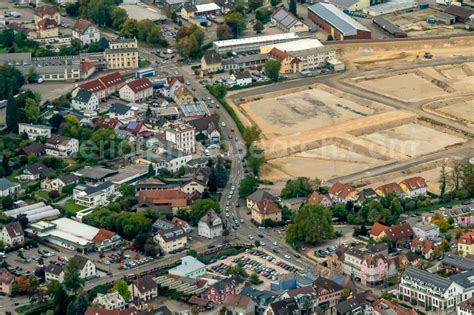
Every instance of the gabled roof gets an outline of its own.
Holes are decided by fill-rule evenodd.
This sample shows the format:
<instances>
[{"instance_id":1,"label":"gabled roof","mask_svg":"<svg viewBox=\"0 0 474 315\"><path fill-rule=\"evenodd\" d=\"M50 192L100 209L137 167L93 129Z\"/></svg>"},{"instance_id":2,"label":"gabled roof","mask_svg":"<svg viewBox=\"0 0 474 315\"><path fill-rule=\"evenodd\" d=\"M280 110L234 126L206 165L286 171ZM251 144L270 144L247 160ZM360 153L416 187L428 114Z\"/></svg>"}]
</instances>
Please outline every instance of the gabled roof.
<instances>
[{"instance_id":1,"label":"gabled roof","mask_svg":"<svg viewBox=\"0 0 474 315\"><path fill-rule=\"evenodd\" d=\"M370 188L366 188L359 192L358 196L358 200L362 202L369 198L372 199L376 199L378 196L375 191L374 189Z\"/></svg>"},{"instance_id":2,"label":"gabled roof","mask_svg":"<svg viewBox=\"0 0 474 315\"><path fill-rule=\"evenodd\" d=\"M282 6L275 11L274 11L271 18L284 27L289 29L290 28L300 20L291 13L284 8Z\"/></svg>"},{"instance_id":3,"label":"gabled roof","mask_svg":"<svg viewBox=\"0 0 474 315\"><path fill-rule=\"evenodd\" d=\"M89 259L83 256L79 255L75 255L74 258L76 261L79 267L79 270L82 270L86 265L89 260Z\"/></svg>"},{"instance_id":4,"label":"gabled roof","mask_svg":"<svg viewBox=\"0 0 474 315\"><path fill-rule=\"evenodd\" d=\"M207 130L208 130L210 124L212 124L216 126L218 125L219 117L214 115L210 115L212 116L207 116L191 120L187 122L190 125L194 127L196 132L201 132Z\"/></svg>"},{"instance_id":5,"label":"gabled roof","mask_svg":"<svg viewBox=\"0 0 474 315\"><path fill-rule=\"evenodd\" d=\"M200 220L200 221L205 223L210 227L212 227L216 225L217 224L216 220L220 218L219 217L217 213L212 209L211 209L207 211L207 212Z\"/></svg>"},{"instance_id":6,"label":"gabled roof","mask_svg":"<svg viewBox=\"0 0 474 315\"><path fill-rule=\"evenodd\" d=\"M289 57L289 54L286 52L282 51L275 47L268 52L268 54L270 57L278 59L280 62L284 60Z\"/></svg>"},{"instance_id":7,"label":"gabled roof","mask_svg":"<svg viewBox=\"0 0 474 315\"><path fill-rule=\"evenodd\" d=\"M187 194L177 189L165 189L167 190L143 191L139 191L138 194L140 200L147 200L152 202L167 199L165 200L174 199L185 199L187 198Z\"/></svg>"},{"instance_id":8,"label":"gabled roof","mask_svg":"<svg viewBox=\"0 0 474 315\"><path fill-rule=\"evenodd\" d=\"M34 154L39 154L44 152L45 150L45 149L44 145L40 142L36 142L32 144L24 147L21 149L22 151L25 155Z\"/></svg>"},{"instance_id":9,"label":"gabled roof","mask_svg":"<svg viewBox=\"0 0 474 315\"><path fill-rule=\"evenodd\" d=\"M314 282L313 284L318 295L327 294L332 294L339 291L342 291L344 288L336 282L321 276L319 276Z\"/></svg>"},{"instance_id":10,"label":"gabled roof","mask_svg":"<svg viewBox=\"0 0 474 315\"><path fill-rule=\"evenodd\" d=\"M93 241L98 244L100 244L104 241L108 239L111 239L114 235L115 237L115 233L106 229L102 228L100 228L97 234L93 237L92 241Z\"/></svg>"},{"instance_id":11,"label":"gabled roof","mask_svg":"<svg viewBox=\"0 0 474 315\"><path fill-rule=\"evenodd\" d=\"M116 118L97 117L96 117L92 119L92 122L101 128L103 128L113 129L121 122Z\"/></svg>"},{"instance_id":12,"label":"gabled roof","mask_svg":"<svg viewBox=\"0 0 474 315\"><path fill-rule=\"evenodd\" d=\"M15 277L5 268L0 268L0 283L3 284L8 284L12 283L15 279Z\"/></svg>"},{"instance_id":13,"label":"gabled roof","mask_svg":"<svg viewBox=\"0 0 474 315\"><path fill-rule=\"evenodd\" d=\"M98 79L81 84L79 87L80 89L89 90L87 91L95 92L103 90L105 90L106 86Z\"/></svg>"},{"instance_id":14,"label":"gabled roof","mask_svg":"<svg viewBox=\"0 0 474 315\"><path fill-rule=\"evenodd\" d=\"M278 301L277 301L269 305L272 310L274 315L279 315L298 314L295 312L298 312L299 308L298 304L295 298L290 298Z\"/></svg>"},{"instance_id":15,"label":"gabled roof","mask_svg":"<svg viewBox=\"0 0 474 315\"><path fill-rule=\"evenodd\" d=\"M62 145L67 145L73 138L68 137L60 135L51 135L51 136L47 141L48 144L57 145L61 144Z\"/></svg>"},{"instance_id":16,"label":"gabled roof","mask_svg":"<svg viewBox=\"0 0 474 315\"><path fill-rule=\"evenodd\" d=\"M219 54L215 53L210 53L212 54L207 54L203 56L204 59L207 65L221 63L222 61L221 56Z\"/></svg>"},{"instance_id":17,"label":"gabled roof","mask_svg":"<svg viewBox=\"0 0 474 315\"><path fill-rule=\"evenodd\" d=\"M356 189L351 186L344 184L340 182L335 182L337 183L333 184L329 190L329 194L332 195L336 195L342 198L343 198L347 197L350 193L356 191L354 190Z\"/></svg>"},{"instance_id":18,"label":"gabled roof","mask_svg":"<svg viewBox=\"0 0 474 315\"><path fill-rule=\"evenodd\" d=\"M465 20L468 20L474 13L474 9L469 8L464 6L453 5L449 5L444 11L444 12L461 18Z\"/></svg>"},{"instance_id":19,"label":"gabled roof","mask_svg":"<svg viewBox=\"0 0 474 315\"><path fill-rule=\"evenodd\" d=\"M26 170L33 175L39 175L45 177L47 177L50 173L54 172L54 170L46 166L41 162L38 162L34 164L29 166L24 170Z\"/></svg>"},{"instance_id":20,"label":"gabled roof","mask_svg":"<svg viewBox=\"0 0 474 315\"><path fill-rule=\"evenodd\" d=\"M138 279L135 283L136 288L142 293L145 293L154 289L157 289L157 283L154 281L152 276L151 275L147 275L143 277Z\"/></svg>"},{"instance_id":21,"label":"gabled roof","mask_svg":"<svg viewBox=\"0 0 474 315\"><path fill-rule=\"evenodd\" d=\"M452 283L453 281L448 278L443 277L433 273L420 269L408 265L402 277L408 277L416 281L423 282L425 286L430 286L436 288L442 289L442 292L446 291Z\"/></svg>"},{"instance_id":22,"label":"gabled roof","mask_svg":"<svg viewBox=\"0 0 474 315\"><path fill-rule=\"evenodd\" d=\"M22 236L24 236L24 232L22 227L20 223L17 221L6 224L4 227L10 237L10 238L14 238Z\"/></svg>"},{"instance_id":23,"label":"gabled roof","mask_svg":"<svg viewBox=\"0 0 474 315\"><path fill-rule=\"evenodd\" d=\"M329 200L330 202L330 198L328 196L321 194L317 192L313 192L309 197L307 201L307 204L321 204L321 203L325 198Z\"/></svg>"},{"instance_id":24,"label":"gabled roof","mask_svg":"<svg viewBox=\"0 0 474 315\"><path fill-rule=\"evenodd\" d=\"M386 228L385 232L387 237L392 241L396 241L401 239L410 238L414 236L414 233L409 223L404 223L402 224L396 225L389 227Z\"/></svg>"},{"instance_id":25,"label":"gabled roof","mask_svg":"<svg viewBox=\"0 0 474 315\"><path fill-rule=\"evenodd\" d=\"M111 87L125 82L125 78L118 72L113 72L98 79L107 87Z\"/></svg>"},{"instance_id":26,"label":"gabled roof","mask_svg":"<svg viewBox=\"0 0 474 315\"><path fill-rule=\"evenodd\" d=\"M147 89L153 88L153 84L152 83L149 79L145 78L140 78L129 82L126 84L132 91L136 93Z\"/></svg>"},{"instance_id":27,"label":"gabled roof","mask_svg":"<svg viewBox=\"0 0 474 315\"><path fill-rule=\"evenodd\" d=\"M178 97L185 94L192 95L192 93L184 86L180 86L175 90L174 94L177 98Z\"/></svg>"},{"instance_id":28,"label":"gabled roof","mask_svg":"<svg viewBox=\"0 0 474 315\"><path fill-rule=\"evenodd\" d=\"M265 190L259 189L247 197L248 200L251 200L255 202L263 200L269 200L276 201L277 199L277 197L276 197L267 191Z\"/></svg>"},{"instance_id":29,"label":"gabled roof","mask_svg":"<svg viewBox=\"0 0 474 315\"><path fill-rule=\"evenodd\" d=\"M92 27L93 23L91 21L84 19L79 19L75 24L72 29L80 34L84 34L91 25Z\"/></svg>"},{"instance_id":30,"label":"gabled roof","mask_svg":"<svg viewBox=\"0 0 474 315\"><path fill-rule=\"evenodd\" d=\"M84 103L88 103L91 98L92 98L94 94L89 90L84 89L80 88L82 89L79 89L75 97L74 96L74 100Z\"/></svg>"},{"instance_id":31,"label":"gabled roof","mask_svg":"<svg viewBox=\"0 0 474 315\"><path fill-rule=\"evenodd\" d=\"M0 191L2 191L16 186L19 184L12 182L6 178L0 178Z\"/></svg>"},{"instance_id":32,"label":"gabled roof","mask_svg":"<svg viewBox=\"0 0 474 315\"><path fill-rule=\"evenodd\" d=\"M375 223L374 223L371 229L371 235L376 236L378 236L387 229L387 226L381 224L377 222Z\"/></svg>"},{"instance_id":33,"label":"gabled roof","mask_svg":"<svg viewBox=\"0 0 474 315\"><path fill-rule=\"evenodd\" d=\"M457 243L459 244L463 244L470 245L474 244L474 231L470 231L460 236Z\"/></svg>"},{"instance_id":34,"label":"gabled roof","mask_svg":"<svg viewBox=\"0 0 474 315\"><path fill-rule=\"evenodd\" d=\"M168 86L173 86L177 81L181 83L182 84L184 84L185 81L183 77L181 76L171 76L166 78Z\"/></svg>"},{"instance_id":35,"label":"gabled roof","mask_svg":"<svg viewBox=\"0 0 474 315\"><path fill-rule=\"evenodd\" d=\"M110 113L114 113L119 115L123 115L127 113L127 112L131 110L131 107L127 105L119 103L115 103L110 107L109 112Z\"/></svg>"},{"instance_id":36,"label":"gabled roof","mask_svg":"<svg viewBox=\"0 0 474 315\"><path fill-rule=\"evenodd\" d=\"M63 266L53 265L55 264L51 264L45 267L45 273L49 273L58 276L63 272Z\"/></svg>"},{"instance_id":37,"label":"gabled roof","mask_svg":"<svg viewBox=\"0 0 474 315\"><path fill-rule=\"evenodd\" d=\"M241 284L246 280L240 276L233 276L230 278L225 278L219 281L212 285L212 287L218 291L220 295L225 289L229 286L236 288L239 284Z\"/></svg>"},{"instance_id":38,"label":"gabled roof","mask_svg":"<svg viewBox=\"0 0 474 315\"><path fill-rule=\"evenodd\" d=\"M44 30L58 27L59 26L57 22L53 19L46 18L41 20L36 25L42 30Z\"/></svg>"},{"instance_id":39,"label":"gabled roof","mask_svg":"<svg viewBox=\"0 0 474 315\"><path fill-rule=\"evenodd\" d=\"M413 248L420 249L424 254L428 254L431 250L434 250L434 246L432 242L428 240L420 238L415 238L411 243L411 247Z\"/></svg>"},{"instance_id":40,"label":"gabled roof","mask_svg":"<svg viewBox=\"0 0 474 315\"><path fill-rule=\"evenodd\" d=\"M60 12L58 7L56 6L42 6L35 9L35 15L42 17L46 15L50 15L51 16L57 13L59 14Z\"/></svg>"},{"instance_id":41,"label":"gabled roof","mask_svg":"<svg viewBox=\"0 0 474 315\"><path fill-rule=\"evenodd\" d=\"M414 190L424 188L428 187L427 186L427 185L424 178L420 177L421 176L418 176L414 177L408 178L404 180L399 184L405 184L409 190Z\"/></svg>"},{"instance_id":42,"label":"gabled roof","mask_svg":"<svg viewBox=\"0 0 474 315\"><path fill-rule=\"evenodd\" d=\"M62 175L59 177L59 181L60 180L66 185L73 183L79 180L79 177L71 173L71 174Z\"/></svg>"},{"instance_id":43,"label":"gabled roof","mask_svg":"<svg viewBox=\"0 0 474 315\"><path fill-rule=\"evenodd\" d=\"M387 183L376 188L376 190L380 190L384 195L386 195L390 193L402 194L403 192L403 191L399 184L395 183Z\"/></svg>"},{"instance_id":44,"label":"gabled roof","mask_svg":"<svg viewBox=\"0 0 474 315\"><path fill-rule=\"evenodd\" d=\"M335 307L338 313L343 314L345 314L350 312L360 307L361 305L362 304L355 299L353 298L350 299L348 299L340 303L338 303Z\"/></svg>"},{"instance_id":45,"label":"gabled roof","mask_svg":"<svg viewBox=\"0 0 474 315\"><path fill-rule=\"evenodd\" d=\"M234 76L236 80L243 79L252 79L252 77L249 71L246 71L242 72L238 71L234 73Z\"/></svg>"},{"instance_id":46,"label":"gabled roof","mask_svg":"<svg viewBox=\"0 0 474 315\"><path fill-rule=\"evenodd\" d=\"M267 200L256 201L254 210L263 215L268 215L278 213L280 212L280 210L276 204L272 201L267 199Z\"/></svg>"},{"instance_id":47,"label":"gabled roof","mask_svg":"<svg viewBox=\"0 0 474 315\"><path fill-rule=\"evenodd\" d=\"M231 295L227 295L223 302L223 304L231 307L238 308L247 308L248 306L252 301L248 296L246 296L235 294L229 294Z\"/></svg>"}]
</instances>

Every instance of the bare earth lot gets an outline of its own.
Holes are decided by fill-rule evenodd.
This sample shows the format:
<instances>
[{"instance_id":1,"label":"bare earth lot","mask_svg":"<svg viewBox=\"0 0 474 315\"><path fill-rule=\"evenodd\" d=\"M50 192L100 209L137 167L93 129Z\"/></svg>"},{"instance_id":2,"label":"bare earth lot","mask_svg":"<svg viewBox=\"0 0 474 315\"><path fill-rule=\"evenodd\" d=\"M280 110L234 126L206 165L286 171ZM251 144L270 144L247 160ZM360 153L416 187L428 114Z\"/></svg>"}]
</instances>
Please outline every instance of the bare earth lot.
<instances>
[{"instance_id":1,"label":"bare earth lot","mask_svg":"<svg viewBox=\"0 0 474 315\"><path fill-rule=\"evenodd\" d=\"M445 102L449 104L451 104L444 107L439 108L438 111L460 119L464 119L472 123L474 123L474 99L470 98L472 99L466 99L455 103L449 102Z\"/></svg>"},{"instance_id":2,"label":"bare earth lot","mask_svg":"<svg viewBox=\"0 0 474 315\"><path fill-rule=\"evenodd\" d=\"M404 101L416 101L428 98L447 95L447 92L437 86L415 74L416 73L410 73L406 74L402 74L357 82L367 89L391 96Z\"/></svg>"}]
</instances>

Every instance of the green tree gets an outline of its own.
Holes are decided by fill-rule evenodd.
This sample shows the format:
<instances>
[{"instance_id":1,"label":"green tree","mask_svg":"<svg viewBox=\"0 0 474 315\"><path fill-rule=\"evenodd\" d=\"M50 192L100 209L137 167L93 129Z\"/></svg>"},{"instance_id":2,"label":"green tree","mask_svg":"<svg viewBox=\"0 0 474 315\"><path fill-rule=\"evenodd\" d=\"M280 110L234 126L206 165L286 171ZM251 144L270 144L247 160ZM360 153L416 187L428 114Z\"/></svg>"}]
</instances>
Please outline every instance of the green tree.
<instances>
[{"instance_id":1,"label":"green tree","mask_svg":"<svg viewBox=\"0 0 474 315\"><path fill-rule=\"evenodd\" d=\"M264 71L265 75L269 77L272 81L277 82L279 77L279 73L281 68L281 63L277 60L270 60L266 62L264 66Z\"/></svg>"},{"instance_id":2,"label":"green tree","mask_svg":"<svg viewBox=\"0 0 474 315\"><path fill-rule=\"evenodd\" d=\"M0 99L7 99L11 95L16 95L24 82L24 78L22 74L19 70L12 66L4 64L6 65L0 65ZM8 118L7 121L8 124Z\"/></svg>"},{"instance_id":3,"label":"green tree","mask_svg":"<svg viewBox=\"0 0 474 315\"><path fill-rule=\"evenodd\" d=\"M439 179L440 185L440 197L443 197L446 191L446 187L447 183L448 175L445 168L445 164L443 164L441 168L440 175L440 181Z\"/></svg>"},{"instance_id":4,"label":"green tree","mask_svg":"<svg viewBox=\"0 0 474 315\"><path fill-rule=\"evenodd\" d=\"M127 21L128 17L126 10L117 6L113 9L111 14L112 22L112 27L118 30L121 30L123 25Z\"/></svg>"},{"instance_id":5,"label":"green tree","mask_svg":"<svg viewBox=\"0 0 474 315\"><path fill-rule=\"evenodd\" d=\"M67 3L65 9L67 14L72 17L77 17L79 14L79 9L80 5L78 1L77 3Z\"/></svg>"},{"instance_id":6,"label":"green tree","mask_svg":"<svg viewBox=\"0 0 474 315\"><path fill-rule=\"evenodd\" d=\"M66 315L76 315L76 308L74 303L72 302L70 302L67 307L67 310Z\"/></svg>"},{"instance_id":7,"label":"green tree","mask_svg":"<svg viewBox=\"0 0 474 315\"><path fill-rule=\"evenodd\" d=\"M237 12L233 12L225 16L224 19L225 24L229 27L232 33L234 38L239 38L239 37L246 29L246 21L244 17L241 13Z\"/></svg>"},{"instance_id":8,"label":"green tree","mask_svg":"<svg viewBox=\"0 0 474 315\"><path fill-rule=\"evenodd\" d=\"M209 176L208 184L209 192L216 192L217 190L217 179L216 172L215 168L211 168L211 172Z\"/></svg>"},{"instance_id":9,"label":"green tree","mask_svg":"<svg viewBox=\"0 0 474 315\"><path fill-rule=\"evenodd\" d=\"M2 38L2 45L7 48L12 47L15 41L15 35L13 29L8 28L2 32L1 40Z\"/></svg>"},{"instance_id":10,"label":"green tree","mask_svg":"<svg viewBox=\"0 0 474 315\"><path fill-rule=\"evenodd\" d=\"M240 182L239 187L239 196L243 198L245 198L254 192L258 189L259 183L257 179L255 177L251 176L247 176Z\"/></svg>"},{"instance_id":11,"label":"green tree","mask_svg":"<svg viewBox=\"0 0 474 315\"><path fill-rule=\"evenodd\" d=\"M282 1L278 0L270 0L270 3L272 7L274 7L280 3Z\"/></svg>"},{"instance_id":12,"label":"green tree","mask_svg":"<svg viewBox=\"0 0 474 315\"><path fill-rule=\"evenodd\" d=\"M256 285L260 284L260 280L258 274L255 272L254 272L250 275L249 279L248 279L251 284Z\"/></svg>"},{"instance_id":13,"label":"green tree","mask_svg":"<svg viewBox=\"0 0 474 315\"><path fill-rule=\"evenodd\" d=\"M265 163L265 160L262 153L255 152L257 153L248 157L247 160L248 166L255 176L258 176L262 165Z\"/></svg>"},{"instance_id":14,"label":"green tree","mask_svg":"<svg viewBox=\"0 0 474 315\"><path fill-rule=\"evenodd\" d=\"M264 30L264 26L262 22L257 20L255 23L253 28L256 33L259 34Z\"/></svg>"},{"instance_id":15,"label":"green tree","mask_svg":"<svg viewBox=\"0 0 474 315\"><path fill-rule=\"evenodd\" d=\"M133 38L138 37L139 27L139 25L138 20L134 19L127 19L123 25L121 29L121 35L127 38Z\"/></svg>"},{"instance_id":16,"label":"green tree","mask_svg":"<svg viewBox=\"0 0 474 315\"><path fill-rule=\"evenodd\" d=\"M33 69L35 68L31 68L28 73L27 79L29 83L33 83L37 82L39 78L39 74Z\"/></svg>"},{"instance_id":17,"label":"green tree","mask_svg":"<svg viewBox=\"0 0 474 315\"><path fill-rule=\"evenodd\" d=\"M255 142L260 140L261 135L261 131L255 126L250 126L252 127L245 127L242 137L247 147L249 147Z\"/></svg>"},{"instance_id":18,"label":"green tree","mask_svg":"<svg viewBox=\"0 0 474 315\"><path fill-rule=\"evenodd\" d=\"M124 184L119 187L120 194L121 193L124 197L128 198L132 198L131 197L135 196L136 192L136 190L134 186L126 184Z\"/></svg>"},{"instance_id":19,"label":"green tree","mask_svg":"<svg viewBox=\"0 0 474 315\"><path fill-rule=\"evenodd\" d=\"M219 157L217 161L215 169L216 175L216 183L218 188L224 188L227 183L228 179L228 174L223 162L222 158Z\"/></svg>"},{"instance_id":20,"label":"green tree","mask_svg":"<svg viewBox=\"0 0 474 315\"><path fill-rule=\"evenodd\" d=\"M198 225L197 224L202 217L208 210L213 209L217 212L220 212L220 207L218 202L213 199L208 198L210 199L203 199L195 201L191 206L190 211L190 224L194 225Z\"/></svg>"},{"instance_id":21,"label":"green tree","mask_svg":"<svg viewBox=\"0 0 474 315\"><path fill-rule=\"evenodd\" d=\"M327 37L327 41L333 41L334 39L333 35L331 34L330 33Z\"/></svg>"},{"instance_id":22,"label":"green tree","mask_svg":"<svg viewBox=\"0 0 474 315\"><path fill-rule=\"evenodd\" d=\"M129 301L131 297L131 293L128 288L128 285L126 281L122 279L120 279L116 281L112 289L112 291L116 291L117 292L127 301Z\"/></svg>"},{"instance_id":23,"label":"green tree","mask_svg":"<svg viewBox=\"0 0 474 315\"><path fill-rule=\"evenodd\" d=\"M272 11L270 9L266 8L259 8L255 13L255 19L265 24L269 22L270 22L271 18Z\"/></svg>"},{"instance_id":24,"label":"green tree","mask_svg":"<svg viewBox=\"0 0 474 315\"><path fill-rule=\"evenodd\" d=\"M10 162L9 157L5 152L2 157L2 163L3 173L5 176L9 176L11 173Z\"/></svg>"},{"instance_id":25,"label":"green tree","mask_svg":"<svg viewBox=\"0 0 474 315\"><path fill-rule=\"evenodd\" d=\"M303 197L309 195L311 192L311 188L309 183L309 179L304 177L299 177L295 179L291 179L287 181L285 186L282 190L281 194L281 198L286 199L288 199L298 197Z\"/></svg>"},{"instance_id":26,"label":"green tree","mask_svg":"<svg viewBox=\"0 0 474 315\"><path fill-rule=\"evenodd\" d=\"M293 219L294 224L289 224L286 231L286 240L289 244L293 245L299 242L305 242L315 244L322 240L324 238L330 238L334 236L334 230L332 224L332 216L330 211L328 208L318 205L304 205L295 215Z\"/></svg>"},{"instance_id":27,"label":"green tree","mask_svg":"<svg viewBox=\"0 0 474 315\"><path fill-rule=\"evenodd\" d=\"M69 298L64 288L60 283L55 280L52 280L48 285L48 293L52 298L53 302L54 314L59 315L65 314L67 313L67 309L69 302Z\"/></svg>"},{"instance_id":28,"label":"green tree","mask_svg":"<svg viewBox=\"0 0 474 315\"><path fill-rule=\"evenodd\" d=\"M71 291L75 293L82 287L84 283L84 279L81 278L80 275L79 265L77 260L74 256L66 265L64 269L64 279L63 284L66 289Z\"/></svg>"},{"instance_id":29,"label":"green tree","mask_svg":"<svg viewBox=\"0 0 474 315\"><path fill-rule=\"evenodd\" d=\"M224 98L227 92L227 86L223 84L215 84L213 85L208 85L207 87L209 91L212 95L218 99L220 99Z\"/></svg>"},{"instance_id":30,"label":"green tree","mask_svg":"<svg viewBox=\"0 0 474 315\"><path fill-rule=\"evenodd\" d=\"M31 98L28 98L26 101L25 113L27 117L30 122L36 122L39 116L40 112L40 107L36 100Z\"/></svg>"},{"instance_id":31,"label":"green tree","mask_svg":"<svg viewBox=\"0 0 474 315\"><path fill-rule=\"evenodd\" d=\"M12 94L11 93L9 97L8 97L6 113L6 119L7 129L11 132L17 133L18 131L18 124L19 114L18 107L14 98Z\"/></svg>"},{"instance_id":32,"label":"green tree","mask_svg":"<svg viewBox=\"0 0 474 315\"><path fill-rule=\"evenodd\" d=\"M232 31L228 25L226 24L221 24L217 26L216 31L216 35L219 40L223 40L230 39L233 37Z\"/></svg>"},{"instance_id":33,"label":"green tree","mask_svg":"<svg viewBox=\"0 0 474 315\"><path fill-rule=\"evenodd\" d=\"M290 0L289 5L289 12L296 16L297 14L297 7L296 0Z\"/></svg>"},{"instance_id":34,"label":"green tree","mask_svg":"<svg viewBox=\"0 0 474 315\"><path fill-rule=\"evenodd\" d=\"M156 175L156 172L152 164L149 164L148 171L148 177L152 177Z\"/></svg>"}]
</instances>

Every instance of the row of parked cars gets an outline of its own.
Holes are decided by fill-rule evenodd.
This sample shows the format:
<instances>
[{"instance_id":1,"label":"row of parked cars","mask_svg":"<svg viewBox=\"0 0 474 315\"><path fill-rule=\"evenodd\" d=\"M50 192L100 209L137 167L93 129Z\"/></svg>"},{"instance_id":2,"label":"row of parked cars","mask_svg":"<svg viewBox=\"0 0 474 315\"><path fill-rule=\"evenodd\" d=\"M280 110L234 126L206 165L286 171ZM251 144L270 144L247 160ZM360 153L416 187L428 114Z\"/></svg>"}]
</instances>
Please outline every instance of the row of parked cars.
<instances>
[{"instance_id":1,"label":"row of parked cars","mask_svg":"<svg viewBox=\"0 0 474 315\"><path fill-rule=\"evenodd\" d=\"M144 257L138 260L132 260L123 264L122 267L123 269L128 270L144 264L149 262L153 260L153 258L149 257Z\"/></svg>"},{"instance_id":2,"label":"row of parked cars","mask_svg":"<svg viewBox=\"0 0 474 315\"><path fill-rule=\"evenodd\" d=\"M246 269L250 271L254 272L271 280L277 280L279 275L278 271L274 268L262 263L248 257L241 257L233 260L233 262L241 265Z\"/></svg>"},{"instance_id":3,"label":"row of parked cars","mask_svg":"<svg viewBox=\"0 0 474 315\"><path fill-rule=\"evenodd\" d=\"M221 274L224 274L229 267L231 267L222 262L218 264L211 267L212 270Z\"/></svg>"},{"instance_id":4,"label":"row of parked cars","mask_svg":"<svg viewBox=\"0 0 474 315\"><path fill-rule=\"evenodd\" d=\"M330 254L336 250L335 246L329 246L325 249L320 249L315 251L314 254L315 256L323 258Z\"/></svg>"},{"instance_id":5,"label":"row of parked cars","mask_svg":"<svg viewBox=\"0 0 474 315\"><path fill-rule=\"evenodd\" d=\"M248 250L248 254L249 253L253 255L264 259L290 272L296 272L300 270L294 266L288 264L270 255L268 255L264 253L257 250Z\"/></svg>"}]
</instances>

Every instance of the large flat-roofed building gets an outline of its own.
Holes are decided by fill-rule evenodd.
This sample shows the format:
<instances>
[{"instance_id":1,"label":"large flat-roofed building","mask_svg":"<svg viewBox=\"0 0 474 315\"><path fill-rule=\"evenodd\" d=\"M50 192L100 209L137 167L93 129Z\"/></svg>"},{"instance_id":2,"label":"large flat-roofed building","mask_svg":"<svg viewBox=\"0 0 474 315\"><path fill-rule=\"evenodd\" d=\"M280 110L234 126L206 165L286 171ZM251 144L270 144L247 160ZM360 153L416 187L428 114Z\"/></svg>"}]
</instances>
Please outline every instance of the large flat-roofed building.
<instances>
[{"instance_id":1,"label":"large flat-roofed building","mask_svg":"<svg viewBox=\"0 0 474 315\"><path fill-rule=\"evenodd\" d=\"M296 33L284 33L286 34L281 34L261 36L247 38L233 39L217 41L213 41L213 48L217 53L222 54L229 52L243 52L247 51L258 50L262 46L284 42L291 41L300 38Z\"/></svg>"},{"instance_id":2,"label":"large flat-roofed building","mask_svg":"<svg viewBox=\"0 0 474 315\"><path fill-rule=\"evenodd\" d=\"M61 218L50 222L41 221L31 225L31 230L40 237L53 244L72 250L79 250L83 252L87 251L100 250L104 251L113 249L119 247L121 244L121 237L115 233L102 228L98 228L84 224L68 218Z\"/></svg>"},{"instance_id":3,"label":"large flat-roofed building","mask_svg":"<svg viewBox=\"0 0 474 315\"><path fill-rule=\"evenodd\" d=\"M107 69L131 69L138 68L138 45L136 39L128 39L120 38L109 43L109 48L105 50L104 55L107 65Z\"/></svg>"},{"instance_id":4,"label":"large flat-roofed building","mask_svg":"<svg viewBox=\"0 0 474 315\"><path fill-rule=\"evenodd\" d=\"M260 54L267 54L271 49L276 48L282 51L290 52L303 50L312 49L316 48L323 47L323 45L318 39L312 38L306 38L302 39L298 39L286 42L280 43L274 43L260 47Z\"/></svg>"},{"instance_id":5,"label":"large flat-roofed building","mask_svg":"<svg viewBox=\"0 0 474 315\"><path fill-rule=\"evenodd\" d=\"M308 18L331 35L335 39L339 40L360 39L371 39L371 31L332 4L320 2L308 7Z\"/></svg>"}]
</instances>

